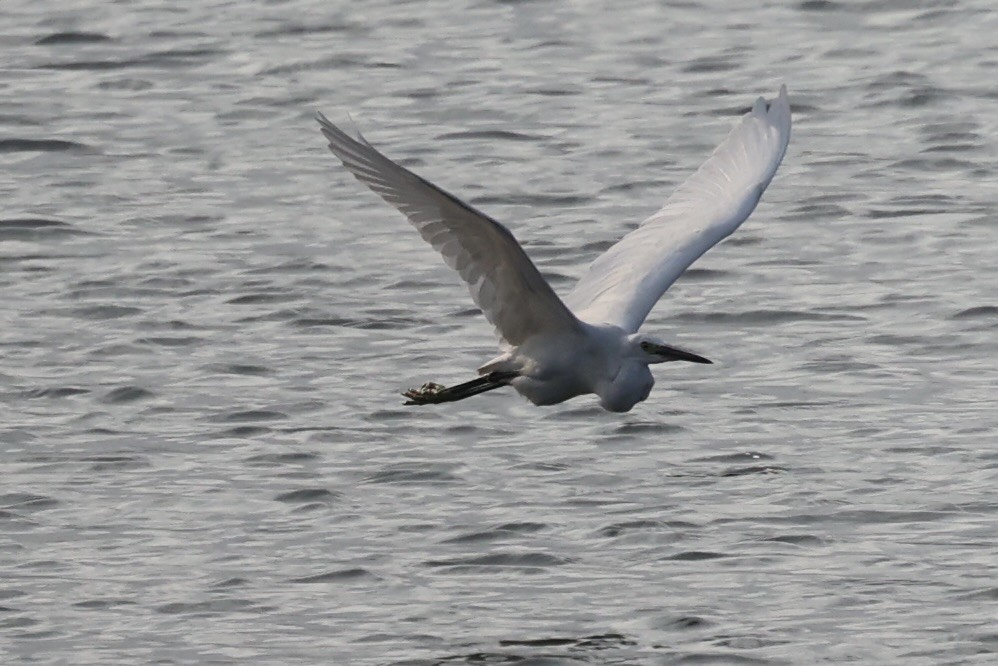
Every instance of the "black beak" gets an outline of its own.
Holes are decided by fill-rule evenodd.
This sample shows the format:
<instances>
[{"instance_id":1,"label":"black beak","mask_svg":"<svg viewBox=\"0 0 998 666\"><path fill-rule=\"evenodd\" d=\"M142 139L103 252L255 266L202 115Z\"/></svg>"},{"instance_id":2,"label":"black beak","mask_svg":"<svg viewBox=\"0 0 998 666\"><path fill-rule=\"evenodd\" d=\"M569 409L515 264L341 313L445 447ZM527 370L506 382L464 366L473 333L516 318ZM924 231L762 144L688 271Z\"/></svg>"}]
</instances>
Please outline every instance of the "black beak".
<instances>
[{"instance_id":1,"label":"black beak","mask_svg":"<svg viewBox=\"0 0 998 666\"><path fill-rule=\"evenodd\" d=\"M661 356L667 361L685 361L703 364L712 364L711 360L691 352L667 345L656 345L655 349L655 353Z\"/></svg>"}]
</instances>

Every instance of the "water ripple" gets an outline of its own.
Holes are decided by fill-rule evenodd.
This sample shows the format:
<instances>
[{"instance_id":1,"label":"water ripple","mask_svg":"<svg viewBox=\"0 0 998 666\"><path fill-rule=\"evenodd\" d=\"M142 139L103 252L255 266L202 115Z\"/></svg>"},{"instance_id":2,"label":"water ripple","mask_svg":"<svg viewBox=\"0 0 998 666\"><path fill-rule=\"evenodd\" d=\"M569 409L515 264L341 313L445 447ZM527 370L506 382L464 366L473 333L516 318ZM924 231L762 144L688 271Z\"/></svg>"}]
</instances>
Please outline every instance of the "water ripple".
<instances>
[{"instance_id":1,"label":"water ripple","mask_svg":"<svg viewBox=\"0 0 998 666\"><path fill-rule=\"evenodd\" d=\"M363 568L351 568L332 571L320 574L309 576L291 579L291 583L308 584L331 583L353 581L361 579L375 579L376 577L370 572Z\"/></svg>"}]
</instances>

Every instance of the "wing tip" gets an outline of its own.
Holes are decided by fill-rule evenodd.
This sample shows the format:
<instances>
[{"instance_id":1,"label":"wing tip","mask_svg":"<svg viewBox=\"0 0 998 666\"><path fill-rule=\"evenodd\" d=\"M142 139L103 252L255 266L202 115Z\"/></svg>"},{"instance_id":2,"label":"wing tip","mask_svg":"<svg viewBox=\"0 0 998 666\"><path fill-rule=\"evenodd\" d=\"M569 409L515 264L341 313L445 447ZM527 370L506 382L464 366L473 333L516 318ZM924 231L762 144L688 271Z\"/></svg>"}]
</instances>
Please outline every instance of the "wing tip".
<instances>
[{"instance_id":1,"label":"wing tip","mask_svg":"<svg viewBox=\"0 0 998 666\"><path fill-rule=\"evenodd\" d=\"M770 102L770 109L774 108L782 110L785 109L789 114L790 106L788 92L786 84L784 82L780 87L777 97Z\"/></svg>"},{"instance_id":2,"label":"wing tip","mask_svg":"<svg viewBox=\"0 0 998 666\"><path fill-rule=\"evenodd\" d=\"M774 98L767 100L765 97L761 96L756 99L749 114L765 117L772 114L773 112L785 109L789 112L789 98L786 84L784 82L780 87L778 93Z\"/></svg>"},{"instance_id":3,"label":"wing tip","mask_svg":"<svg viewBox=\"0 0 998 666\"><path fill-rule=\"evenodd\" d=\"M330 143L329 147L332 149L334 145L344 143L344 138L346 143L358 143L372 149L374 148L366 139L357 126L352 116L348 111L346 114L348 123L347 130L333 123L320 111L316 109L315 118L319 125L322 133Z\"/></svg>"},{"instance_id":4,"label":"wing tip","mask_svg":"<svg viewBox=\"0 0 998 666\"><path fill-rule=\"evenodd\" d=\"M786 134L788 139L790 130L792 113L786 84L782 83L777 98L770 103L770 117L773 123L780 128L782 133Z\"/></svg>"},{"instance_id":5,"label":"wing tip","mask_svg":"<svg viewBox=\"0 0 998 666\"><path fill-rule=\"evenodd\" d=\"M745 115L745 120L758 119L766 125L774 128L782 134L789 135L791 123L791 109L786 84L780 86L777 96L769 100L762 97L757 98L749 112Z\"/></svg>"},{"instance_id":6,"label":"wing tip","mask_svg":"<svg viewBox=\"0 0 998 666\"><path fill-rule=\"evenodd\" d=\"M343 132L334 124L320 111L316 109L314 118L319 124L320 130L325 137L331 144L335 141L337 134L343 134Z\"/></svg>"}]
</instances>

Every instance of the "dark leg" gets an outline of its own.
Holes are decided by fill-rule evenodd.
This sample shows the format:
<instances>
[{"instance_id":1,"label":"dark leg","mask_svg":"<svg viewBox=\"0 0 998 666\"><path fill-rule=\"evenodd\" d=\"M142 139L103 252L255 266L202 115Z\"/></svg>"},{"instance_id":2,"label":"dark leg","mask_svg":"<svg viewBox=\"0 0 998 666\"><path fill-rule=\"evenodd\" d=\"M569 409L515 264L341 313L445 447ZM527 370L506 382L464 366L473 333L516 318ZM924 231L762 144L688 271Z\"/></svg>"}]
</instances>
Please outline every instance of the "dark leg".
<instances>
[{"instance_id":1,"label":"dark leg","mask_svg":"<svg viewBox=\"0 0 998 666\"><path fill-rule=\"evenodd\" d=\"M410 389L402 394L408 399L404 405L423 405L457 401L508 385L518 374L511 372L493 372L467 382L447 388L431 382L425 384L418 389Z\"/></svg>"}]
</instances>

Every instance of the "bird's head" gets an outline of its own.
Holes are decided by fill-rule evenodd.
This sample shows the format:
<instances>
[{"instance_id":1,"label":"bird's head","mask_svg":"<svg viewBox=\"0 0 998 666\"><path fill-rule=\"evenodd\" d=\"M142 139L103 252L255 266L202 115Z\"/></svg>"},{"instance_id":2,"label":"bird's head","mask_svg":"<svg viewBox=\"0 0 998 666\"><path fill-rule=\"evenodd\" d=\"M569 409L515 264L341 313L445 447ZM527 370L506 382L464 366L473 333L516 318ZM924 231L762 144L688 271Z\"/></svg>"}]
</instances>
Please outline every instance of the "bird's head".
<instances>
[{"instance_id":1,"label":"bird's head","mask_svg":"<svg viewBox=\"0 0 998 666\"><path fill-rule=\"evenodd\" d=\"M655 338L644 335L634 335L629 339L632 349L638 358L649 364L659 363L671 361L686 361L695 363L708 364L713 363L708 359L696 354L665 343Z\"/></svg>"}]
</instances>

